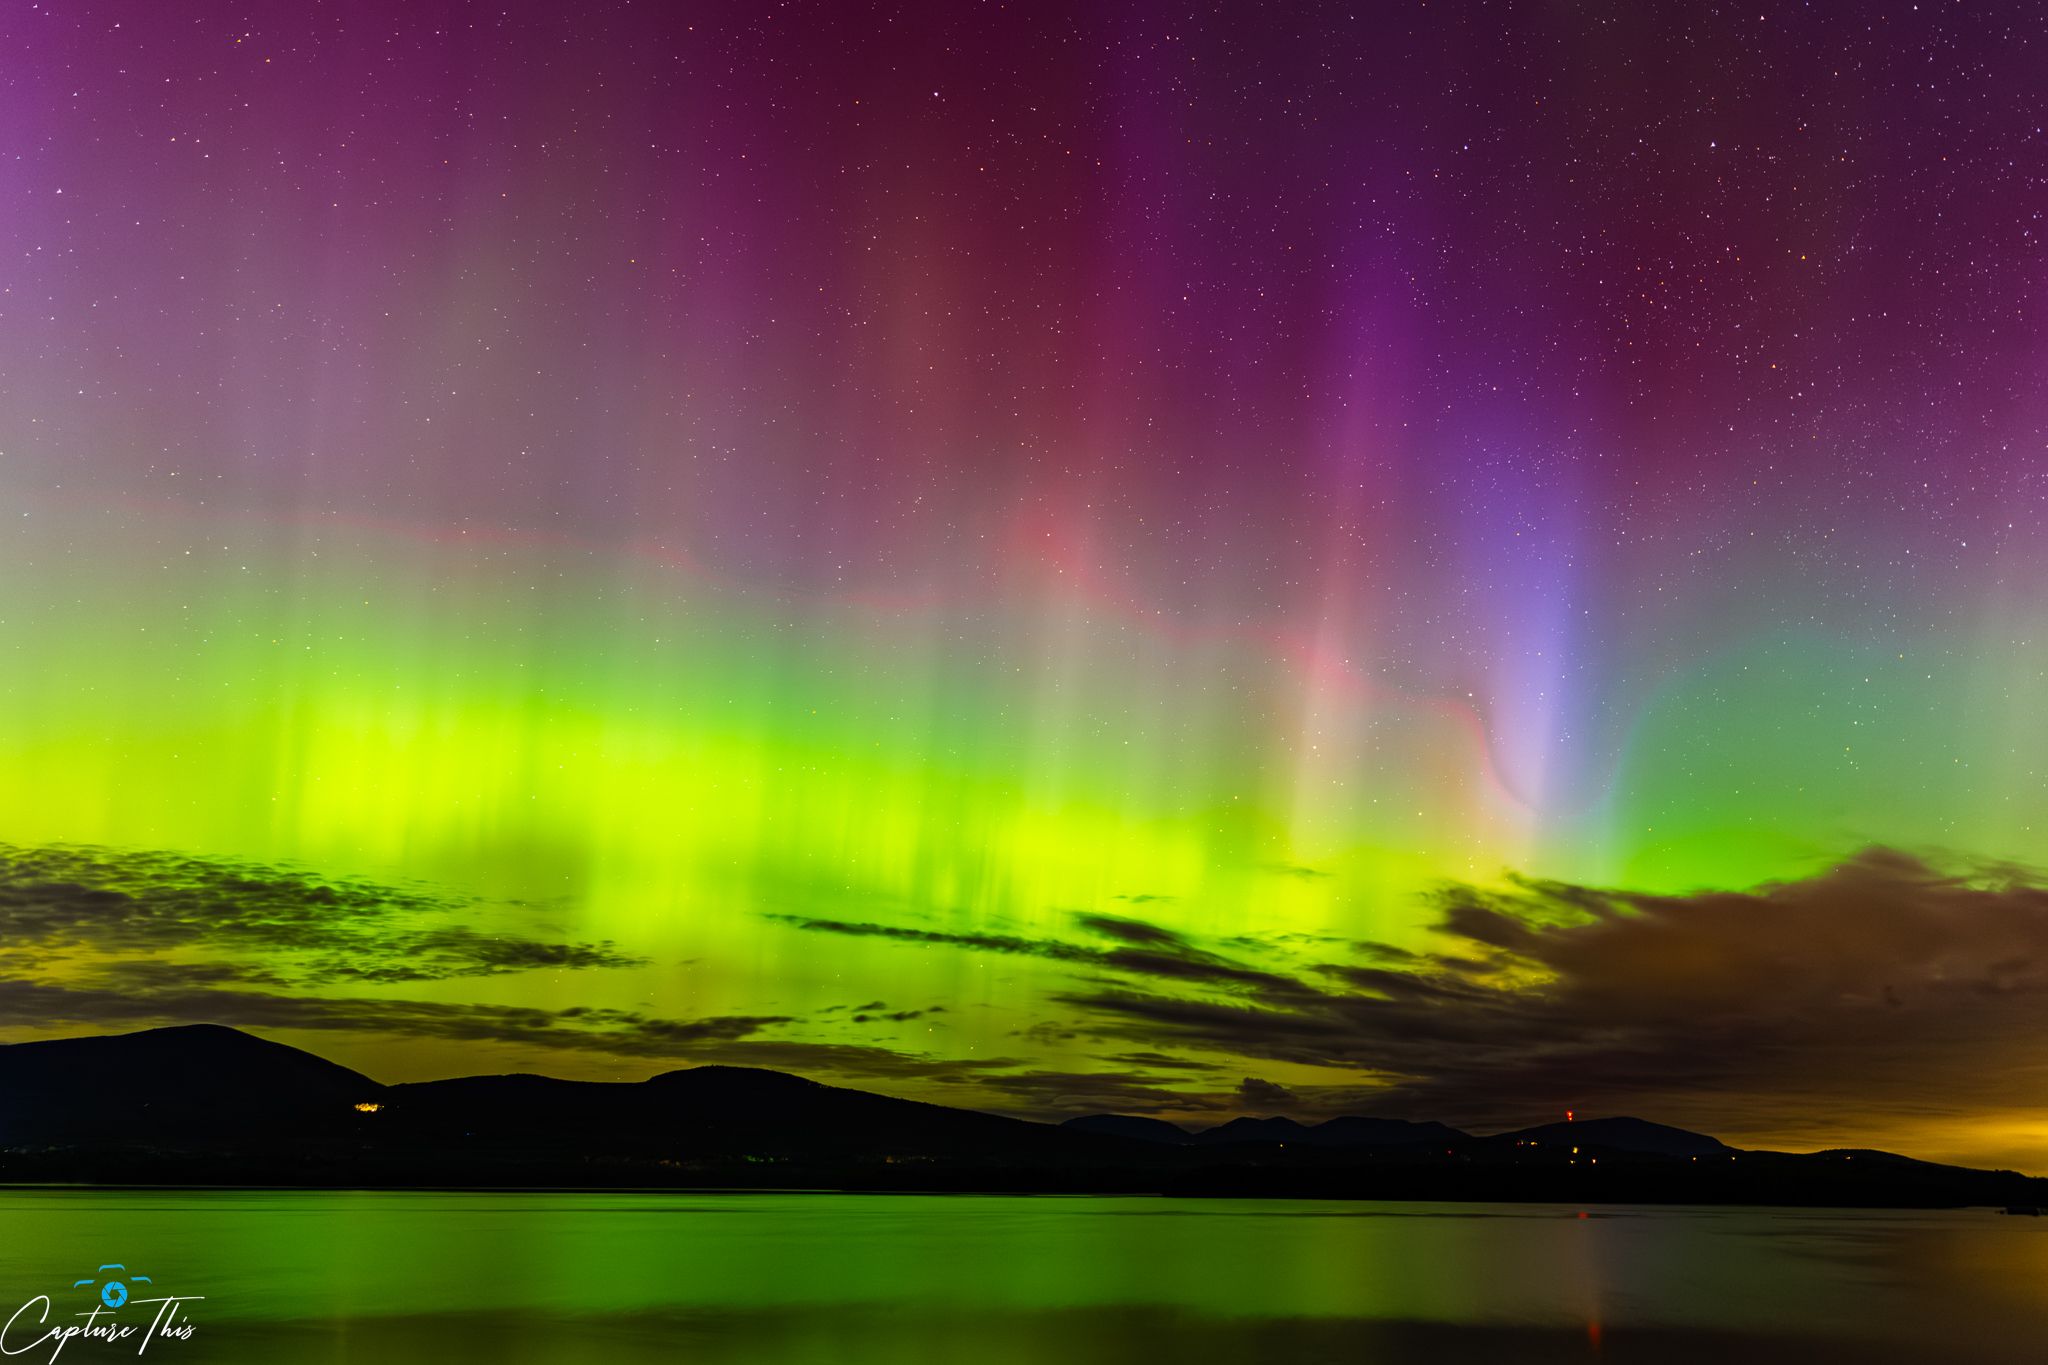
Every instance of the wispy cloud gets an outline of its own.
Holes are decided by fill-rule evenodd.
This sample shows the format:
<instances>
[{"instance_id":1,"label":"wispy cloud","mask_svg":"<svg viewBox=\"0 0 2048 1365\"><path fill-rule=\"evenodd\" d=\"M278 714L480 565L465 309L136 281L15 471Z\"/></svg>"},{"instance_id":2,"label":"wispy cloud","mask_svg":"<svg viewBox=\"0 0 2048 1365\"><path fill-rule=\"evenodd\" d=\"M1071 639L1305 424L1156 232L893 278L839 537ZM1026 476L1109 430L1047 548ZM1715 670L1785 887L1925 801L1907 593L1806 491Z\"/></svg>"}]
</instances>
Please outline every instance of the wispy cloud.
<instances>
[{"instance_id":1,"label":"wispy cloud","mask_svg":"<svg viewBox=\"0 0 2048 1365\"><path fill-rule=\"evenodd\" d=\"M490 931L466 922L484 911L474 903L423 888L389 886L359 879L328 878L291 868L157 851L68 846L28 848L0 845L0 935L11 948L32 945L43 955L84 949L93 954L192 953L244 962L239 970L312 984L346 981L395 983L492 976L531 970L580 970L643 966L646 960L609 944L557 942L518 934L507 923L510 907L492 906Z\"/></svg>"},{"instance_id":2,"label":"wispy cloud","mask_svg":"<svg viewBox=\"0 0 2048 1365\"><path fill-rule=\"evenodd\" d=\"M997 954L1044 957L1077 962L1096 961L1100 953L1085 946L1066 944L1058 941L1000 934L947 932L920 928L777 913L770 913L766 918L788 924L801 930L855 937L873 937L909 943L952 947Z\"/></svg>"},{"instance_id":3,"label":"wispy cloud","mask_svg":"<svg viewBox=\"0 0 2048 1365\"><path fill-rule=\"evenodd\" d=\"M1037 957L1096 969L1115 975L1155 981L1169 980L1289 1000L1314 990L1295 977L1245 964L1201 947L1169 927L1125 916L1085 913L1073 917L1080 929L1114 942L1107 947L1048 937L939 931L916 927L779 914L768 916L804 931L856 937L871 937L980 952Z\"/></svg>"}]
</instances>

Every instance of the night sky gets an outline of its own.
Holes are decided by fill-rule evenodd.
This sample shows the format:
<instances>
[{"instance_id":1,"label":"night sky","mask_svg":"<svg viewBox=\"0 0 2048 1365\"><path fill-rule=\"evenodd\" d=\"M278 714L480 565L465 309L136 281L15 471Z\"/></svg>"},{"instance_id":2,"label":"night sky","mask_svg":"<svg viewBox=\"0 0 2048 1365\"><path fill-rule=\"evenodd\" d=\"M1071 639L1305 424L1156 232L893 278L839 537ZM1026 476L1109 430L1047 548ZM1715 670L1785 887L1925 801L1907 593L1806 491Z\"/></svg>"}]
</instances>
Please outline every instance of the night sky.
<instances>
[{"instance_id":1,"label":"night sky","mask_svg":"<svg viewBox=\"0 0 2048 1365\"><path fill-rule=\"evenodd\" d=\"M307 1046L386 1080L510 1068L617 1079L722 1061L1027 1115L1365 1111L1499 1127L1578 1112L1633 1112L1755 1144L1876 1146L2047 1170L2048 1161L2048 611L2048 17L2030 3L991 5L51 1L0 9L0 1021L9 1039L214 1019Z\"/></svg>"}]
</instances>

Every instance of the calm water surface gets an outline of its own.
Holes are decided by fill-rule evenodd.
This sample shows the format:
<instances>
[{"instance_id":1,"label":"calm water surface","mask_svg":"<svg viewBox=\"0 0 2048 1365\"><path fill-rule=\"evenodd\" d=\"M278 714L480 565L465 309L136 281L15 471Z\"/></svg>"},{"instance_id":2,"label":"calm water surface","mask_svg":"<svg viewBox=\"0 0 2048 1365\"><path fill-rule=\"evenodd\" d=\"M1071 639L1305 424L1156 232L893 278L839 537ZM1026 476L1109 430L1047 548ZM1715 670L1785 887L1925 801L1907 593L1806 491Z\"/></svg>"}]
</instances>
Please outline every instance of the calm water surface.
<instances>
[{"instance_id":1,"label":"calm water surface","mask_svg":"<svg viewBox=\"0 0 2048 1365\"><path fill-rule=\"evenodd\" d=\"M199 1296L190 1340L153 1342L144 1358L168 1361L584 1361L934 1363L1225 1361L2035 1361L2048 1359L2048 1221L1975 1212L1906 1213L1049 1198L733 1194L195 1193L0 1190L0 1318L39 1293L52 1296L52 1324L89 1306L92 1289L71 1286L111 1262L151 1278L155 1293ZM120 1346L74 1340L59 1358L72 1364L133 1358L134 1339ZM40 1363L30 1311L0 1345ZM142 1323L150 1311L128 1306L118 1320Z\"/></svg>"}]
</instances>

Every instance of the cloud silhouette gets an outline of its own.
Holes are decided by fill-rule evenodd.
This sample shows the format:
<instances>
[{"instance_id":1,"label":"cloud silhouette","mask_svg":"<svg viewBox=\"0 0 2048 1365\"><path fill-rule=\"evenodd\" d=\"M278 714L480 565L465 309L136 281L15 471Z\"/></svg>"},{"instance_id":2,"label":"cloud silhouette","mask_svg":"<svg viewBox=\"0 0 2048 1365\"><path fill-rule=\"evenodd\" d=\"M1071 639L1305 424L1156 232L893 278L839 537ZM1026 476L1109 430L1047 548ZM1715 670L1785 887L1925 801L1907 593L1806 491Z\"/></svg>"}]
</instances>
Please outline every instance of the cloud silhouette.
<instances>
[{"instance_id":1,"label":"cloud silhouette","mask_svg":"<svg viewBox=\"0 0 2048 1365\"><path fill-rule=\"evenodd\" d=\"M605 943L554 943L509 932L504 907L496 907L492 933L453 920L478 911L472 903L419 888L394 887L357 879L323 878L296 869L159 851L67 846L28 848L0 845L0 936L12 949L32 945L41 956L91 949L93 953L202 953L232 959L260 957L261 967L214 963L210 971L235 970L250 980L295 980L309 984L348 981L391 983L491 976L536 969L575 970L642 966L646 960Z\"/></svg>"},{"instance_id":2,"label":"cloud silhouette","mask_svg":"<svg viewBox=\"0 0 2048 1365\"><path fill-rule=\"evenodd\" d=\"M1329 878L1332 874L1308 865L1280 862L1264 864L1264 870L1272 874L1304 880L1316 880Z\"/></svg>"},{"instance_id":3,"label":"cloud silhouette","mask_svg":"<svg viewBox=\"0 0 2048 1365\"><path fill-rule=\"evenodd\" d=\"M1872 848L1813 878L1741 890L1665 896L1519 878L1499 893L1454 886L1438 896L1444 953L1373 953L1374 964L1323 963L1313 973L1330 985L1286 1004L1197 1001L1113 987L1062 997L1115 1036L1352 1071L1378 1088L1333 1090L1378 1109L1477 1123L1548 1115L1562 1109L1642 1108L1677 1117L1796 1129L1822 1108L1837 1124L1841 1115L1968 1113L2025 1107L2048 1070L2048 890L2012 867L1946 874L1903 852Z\"/></svg>"},{"instance_id":4,"label":"cloud silhouette","mask_svg":"<svg viewBox=\"0 0 2048 1365\"><path fill-rule=\"evenodd\" d=\"M1166 928L1149 922L1126 917L1100 914L1082 914L1075 917L1078 924L1099 935L1138 945L1178 945L1184 942L1182 936Z\"/></svg>"},{"instance_id":5,"label":"cloud silhouette","mask_svg":"<svg viewBox=\"0 0 2048 1365\"><path fill-rule=\"evenodd\" d=\"M778 913L769 913L764 918L785 923L801 930L855 937L876 937L904 942L961 948L979 952L1042 957L1079 962L1094 962L1101 956L1097 950L1052 940L998 934L960 933Z\"/></svg>"},{"instance_id":6,"label":"cloud silhouette","mask_svg":"<svg viewBox=\"0 0 2048 1365\"><path fill-rule=\"evenodd\" d=\"M857 1025L872 1022L906 1022L948 1012L944 1005L934 1005L920 1009L888 1010L883 1006L873 1006L851 1015L850 1020Z\"/></svg>"},{"instance_id":7,"label":"cloud silhouette","mask_svg":"<svg viewBox=\"0 0 2048 1365\"><path fill-rule=\"evenodd\" d=\"M1266 1113L1283 1112L1298 1106L1298 1097L1286 1087L1263 1079L1248 1076L1242 1078L1236 1090L1236 1097L1241 1107L1246 1110Z\"/></svg>"},{"instance_id":8,"label":"cloud silhouette","mask_svg":"<svg viewBox=\"0 0 2048 1365\"><path fill-rule=\"evenodd\" d=\"M978 1101L981 1107L1029 1119L1052 1120L1104 1112L1142 1115L1206 1113L1220 1119L1231 1111L1228 1096L1192 1096L1140 1074L1121 1071L1065 1071L1020 1069L988 1072L971 1078L976 1092L989 1098Z\"/></svg>"},{"instance_id":9,"label":"cloud silhouette","mask_svg":"<svg viewBox=\"0 0 2048 1365\"><path fill-rule=\"evenodd\" d=\"M634 1055L665 1056L703 1044L736 1041L790 1020L788 1016L722 1016L680 1021L646 1017L636 1012L582 1007L552 1009L410 1000L332 998L226 988L214 984L211 975L164 963L113 963L82 985L14 980L0 981L0 1026L48 1026L67 1023L109 1025L166 1021L214 1022L242 1027L377 1033L471 1041L503 1042Z\"/></svg>"},{"instance_id":10,"label":"cloud silhouette","mask_svg":"<svg viewBox=\"0 0 2048 1365\"><path fill-rule=\"evenodd\" d=\"M1196 1073L1218 1072L1226 1069L1218 1062L1170 1055L1154 1051L1133 1051L1106 1056L1101 1060L1114 1065L1135 1070L1158 1069Z\"/></svg>"},{"instance_id":11,"label":"cloud silhouette","mask_svg":"<svg viewBox=\"0 0 2048 1365\"><path fill-rule=\"evenodd\" d=\"M994 934L958 933L867 922L854 922L777 913L766 916L804 931L883 939L1010 955L1033 956L1145 979L1168 980L1255 994L1282 1001L1313 993L1313 988L1286 974L1252 967L1198 946L1174 930L1120 915L1082 914L1074 918L1081 927L1126 946L1103 948L1056 939Z\"/></svg>"}]
</instances>

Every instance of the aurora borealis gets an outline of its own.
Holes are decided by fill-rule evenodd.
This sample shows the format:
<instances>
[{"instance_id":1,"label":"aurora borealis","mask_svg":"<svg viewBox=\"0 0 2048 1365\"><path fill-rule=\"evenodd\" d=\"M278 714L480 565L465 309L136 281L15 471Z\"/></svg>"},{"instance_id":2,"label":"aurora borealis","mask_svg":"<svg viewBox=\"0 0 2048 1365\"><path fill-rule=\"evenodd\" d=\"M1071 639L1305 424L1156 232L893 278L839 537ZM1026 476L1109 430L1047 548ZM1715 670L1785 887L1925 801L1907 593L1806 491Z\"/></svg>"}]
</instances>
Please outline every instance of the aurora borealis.
<instances>
[{"instance_id":1,"label":"aurora borealis","mask_svg":"<svg viewBox=\"0 0 2048 1365\"><path fill-rule=\"evenodd\" d=\"M1771 991L1773 920L1879 877L1916 927L1816 1010L1937 962L2033 991L2048 934L1969 952L2031 915L2048 802L2045 257L2048 164L2042 16L2026 7L1369 4L1288 12L1153 6L56 4L0 17L0 840L10 847L10 1037L105 1020L234 1016L393 1080L485 1063L595 1076L730 1059L1021 1112L1225 1112L1254 1079L1316 1108L1415 1079L1380 1053L1192 1023L1181 1005L1254 1016L1390 989L1365 971L1466 971L1444 905L1466 896L1556 921L1582 887L1632 899L1791 884L1735 947L1700 952ZM2028 1019L1939 1006L1957 1050L1935 1056L1829 1014L1889 1081L1828 1116L1829 1135L2048 1166L2048 1114L1994 1096L2048 1060L1985 1048ZM1796 1141L1802 1077L1729 1072L1705 1111L1723 1136ZM1536 991L1579 959L1540 951L1463 989ZM1684 1096L1588 1077L1595 1094L1688 1118ZM1842 938L1785 931L1822 978ZM373 940L401 946L381 973L334 969ZM1972 894L1964 935L1915 899ZM1915 1090L1981 1056L1979 1089ZM1499 1118L1550 1115L1552 1096L1512 1094ZM93 919L152 904L148 933ZM254 882L261 914L219 909Z\"/></svg>"}]
</instances>

